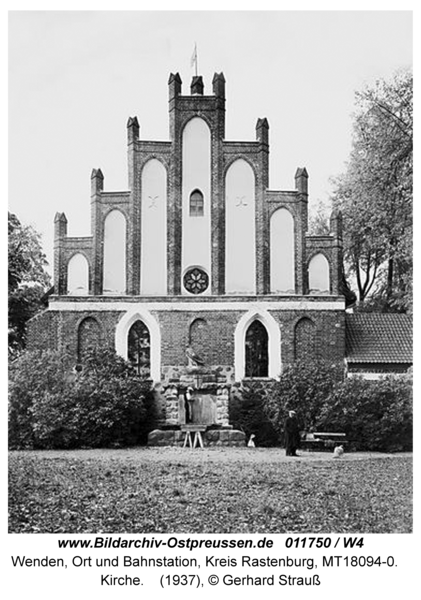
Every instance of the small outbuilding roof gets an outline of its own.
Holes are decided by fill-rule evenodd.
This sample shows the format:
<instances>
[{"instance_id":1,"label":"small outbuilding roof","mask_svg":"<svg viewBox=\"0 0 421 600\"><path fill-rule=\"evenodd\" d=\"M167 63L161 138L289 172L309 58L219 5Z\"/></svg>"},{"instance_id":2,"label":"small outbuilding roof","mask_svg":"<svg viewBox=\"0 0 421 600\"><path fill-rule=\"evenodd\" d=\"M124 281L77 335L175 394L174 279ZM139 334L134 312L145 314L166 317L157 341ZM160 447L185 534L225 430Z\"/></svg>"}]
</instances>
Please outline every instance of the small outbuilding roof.
<instances>
[{"instance_id":1,"label":"small outbuilding roof","mask_svg":"<svg viewBox=\"0 0 421 600\"><path fill-rule=\"evenodd\" d=\"M412 326L412 315L402 314L359 313L346 315L346 360L351 363L412 363L412 341L413 337Z\"/></svg>"}]
</instances>

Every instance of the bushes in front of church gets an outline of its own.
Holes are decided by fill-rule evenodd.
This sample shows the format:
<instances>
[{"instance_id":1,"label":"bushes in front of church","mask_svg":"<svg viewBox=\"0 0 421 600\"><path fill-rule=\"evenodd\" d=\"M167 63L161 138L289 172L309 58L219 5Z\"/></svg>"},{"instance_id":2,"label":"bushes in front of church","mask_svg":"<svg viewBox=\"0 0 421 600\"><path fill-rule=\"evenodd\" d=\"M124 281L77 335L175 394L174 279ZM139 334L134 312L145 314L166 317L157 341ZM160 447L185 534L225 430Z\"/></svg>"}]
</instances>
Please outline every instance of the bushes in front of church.
<instances>
[{"instance_id":1,"label":"bushes in front of church","mask_svg":"<svg viewBox=\"0 0 421 600\"><path fill-rule=\"evenodd\" d=\"M254 433L257 446L284 445L284 422L289 410L296 410L301 430L307 432L341 432L346 434L350 450L393 452L412 450L412 379L409 375L401 377L391 376L372 381L359 378L345 378L343 369L324 362L300 362L285 368L279 381L267 381L245 382L231 391L230 418L232 424L245 432L247 436Z\"/></svg>"},{"instance_id":2,"label":"bushes in front of church","mask_svg":"<svg viewBox=\"0 0 421 600\"><path fill-rule=\"evenodd\" d=\"M139 379L129 364L109 349L91 350L84 357L81 371L73 370L68 357L56 351L27 352L11 364L10 372L9 399L9 448L68 448L126 446L139 443L150 415L145 407L145 396L151 383Z\"/></svg>"},{"instance_id":3,"label":"bushes in front of church","mask_svg":"<svg viewBox=\"0 0 421 600\"><path fill-rule=\"evenodd\" d=\"M248 440L253 433L256 446L262 447L275 446L279 444L278 435L277 431L268 418L265 411L265 405L267 402L267 396L270 390L271 384L269 386L264 382L258 381L250 381L242 385L237 385L232 387L229 409L229 419L234 428L244 432Z\"/></svg>"},{"instance_id":4,"label":"bushes in front of church","mask_svg":"<svg viewBox=\"0 0 421 600\"><path fill-rule=\"evenodd\" d=\"M237 386L231 391L230 408L230 421L234 427L245 432L248 437L252 434L256 435L255 442L257 446L270 446L283 445L284 441L283 424L289 410L296 410L299 418L301 429L308 431L313 431L322 405L336 383L343 379L343 370L335 366L331 366L322 361L306 362L302 361L285 368L279 381L267 380L245 381L241 386Z\"/></svg>"},{"instance_id":5,"label":"bushes in front of church","mask_svg":"<svg viewBox=\"0 0 421 600\"><path fill-rule=\"evenodd\" d=\"M357 450L390 452L403 451L411 451L413 446L412 377L407 375L402 377L390 376L374 381L357 378L346 379L341 384L334 387L321 408L316 424L319 431L336 431L345 432L352 448Z\"/></svg>"},{"instance_id":6,"label":"bushes in front of church","mask_svg":"<svg viewBox=\"0 0 421 600\"><path fill-rule=\"evenodd\" d=\"M9 448L34 448L36 441L36 424L33 415L37 402L44 402L45 396L51 396L56 399L67 398L68 391L72 384L73 377L66 360L66 356L54 351L48 350L42 352L23 352L17 359L10 363L9 372ZM53 419L54 408L52 405L51 414Z\"/></svg>"},{"instance_id":7,"label":"bushes in front of church","mask_svg":"<svg viewBox=\"0 0 421 600\"><path fill-rule=\"evenodd\" d=\"M302 430L308 432L340 432L345 433L349 442L349 449L365 451L376 451L391 452L412 450L412 379L409 375L401 377L391 376L375 380L365 380L359 377L344 378L342 369L320 362L300 363L285 369L279 381L273 383L263 405L265 414L277 431L280 442L283 443L283 430L284 422L289 410L295 410Z\"/></svg>"}]
</instances>

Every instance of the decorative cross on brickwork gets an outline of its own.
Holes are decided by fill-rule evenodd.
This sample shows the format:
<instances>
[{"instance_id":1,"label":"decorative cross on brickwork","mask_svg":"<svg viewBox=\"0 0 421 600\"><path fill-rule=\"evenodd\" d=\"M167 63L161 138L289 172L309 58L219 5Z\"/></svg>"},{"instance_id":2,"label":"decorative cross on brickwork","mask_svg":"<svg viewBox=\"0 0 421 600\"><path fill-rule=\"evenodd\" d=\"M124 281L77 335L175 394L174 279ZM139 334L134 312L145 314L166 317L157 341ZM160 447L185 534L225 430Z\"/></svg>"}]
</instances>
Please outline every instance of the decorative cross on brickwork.
<instances>
[{"instance_id":1,"label":"decorative cross on brickwork","mask_svg":"<svg viewBox=\"0 0 421 600\"><path fill-rule=\"evenodd\" d=\"M150 205L147 207L150 208L157 207L156 202L156 201L159 197L159 195L155 196L148 196L148 197L151 201Z\"/></svg>"},{"instance_id":2,"label":"decorative cross on brickwork","mask_svg":"<svg viewBox=\"0 0 421 600\"><path fill-rule=\"evenodd\" d=\"M244 196L238 196L237 195L236 200L239 200L238 201L236 205L237 207L242 206L246 206L249 204L243 200L247 197L243 195Z\"/></svg>"}]
</instances>

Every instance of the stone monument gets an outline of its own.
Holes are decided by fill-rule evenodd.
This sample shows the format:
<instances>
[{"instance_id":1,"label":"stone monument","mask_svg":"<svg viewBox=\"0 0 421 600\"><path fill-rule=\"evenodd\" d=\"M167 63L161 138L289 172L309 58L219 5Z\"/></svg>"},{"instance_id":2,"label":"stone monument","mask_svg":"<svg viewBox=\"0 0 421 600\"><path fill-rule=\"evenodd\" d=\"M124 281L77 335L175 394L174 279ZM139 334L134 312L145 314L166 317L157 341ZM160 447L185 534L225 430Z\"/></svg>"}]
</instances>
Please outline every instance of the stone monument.
<instances>
[{"instance_id":1,"label":"stone monument","mask_svg":"<svg viewBox=\"0 0 421 600\"><path fill-rule=\"evenodd\" d=\"M227 382L227 378L225 374L209 367L203 358L190 344L186 349L187 365L179 370L168 385L164 386L162 390L164 411L164 421L159 429L154 430L148 436L148 445L182 445L186 432L203 431L203 437L204 445L223 445L240 446L245 445L245 436L243 432L235 430L229 423L229 400L231 384Z\"/></svg>"}]
</instances>

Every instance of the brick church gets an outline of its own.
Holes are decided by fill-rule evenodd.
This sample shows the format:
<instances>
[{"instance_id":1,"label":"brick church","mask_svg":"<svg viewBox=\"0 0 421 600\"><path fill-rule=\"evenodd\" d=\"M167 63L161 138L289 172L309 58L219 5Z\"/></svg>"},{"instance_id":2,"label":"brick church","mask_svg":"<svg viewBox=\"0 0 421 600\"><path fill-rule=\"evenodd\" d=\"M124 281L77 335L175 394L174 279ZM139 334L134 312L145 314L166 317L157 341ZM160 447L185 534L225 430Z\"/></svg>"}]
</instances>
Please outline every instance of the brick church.
<instances>
[{"instance_id":1,"label":"brick church","mask_svg":"<svg viewBox=\"0 0 421 600\"><path fill-rule=\"evenodd\" d=\"M181 77L171 73L168 83L169 119L169 141L142 140L138 118L128 118L127 130L129 190L117 192L105 191L102 170L94 169L91 176L91 237L68 237L65 213L55 214L54 287L47 310L31 321L28 334L29 347L67 348L78 364L88 346L107 345L132 363L141 377L151 379L163 395L167 425L186 422L185 397L190 395L193 418L227 427L230 389L233 383L249 378L278 378L284 366L313 356L342 366L346 357L346 297L350 292L343 283L341 216L333 212L328 236L308 235L308 174L305 168L297 168L293 189L284 191L269 189L269 125L265 117L257 119L255 141L230 141L225 138L225 75L214 74L211 93L205 94L202 76L193 76L189 94L183 93Z\"/></svg>"}]
</instances>

